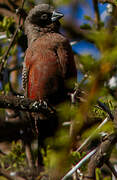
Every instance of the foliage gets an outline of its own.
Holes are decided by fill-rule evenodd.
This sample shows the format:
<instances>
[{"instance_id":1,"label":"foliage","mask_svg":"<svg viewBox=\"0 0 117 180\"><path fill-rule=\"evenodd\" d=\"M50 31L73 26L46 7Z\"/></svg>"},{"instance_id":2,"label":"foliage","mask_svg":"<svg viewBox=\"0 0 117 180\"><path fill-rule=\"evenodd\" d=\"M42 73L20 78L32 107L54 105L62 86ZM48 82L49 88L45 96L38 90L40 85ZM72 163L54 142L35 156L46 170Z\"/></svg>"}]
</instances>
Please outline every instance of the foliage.
<instances>
[{"instance_id":1,"label":"foliage","mask_svg":"<svg viewBox=\"0 0 117 180\"><path fill-rule=\"evenodd\" d=\"M0 20L0 31L2 32L6 31L6 34L8 38L12 35L10 34L13 33L13 28L15 24L15 21L13 17L7 17L5 16L1 22Z\"/></svg>"},{"instance_id":2,"label":"foliage","mask_svg":"<svg viewBox=\"0 0 117 180\"><path fill-rule=\"evenodd\" d=\"M82 39L93 43L100 53L100 58L96 59L91 55L84 53L82 55L76 56L76 64L78 65L78 69L82 74L84 78L87 74L87 78L77 83L77 90L79 90L76 99L77 100L76 104L72 104L69 102L60 105L56 108L59 115L59 128L54 138L48 138L45 143L48 144L47 153L42 149L44 159L44 163L46 171L50 171L52 176L55 178L56 176L60 177L64 175L71 167L76 165L87 153L92 145L97 147L96 140L97 138L100 143L100 135L102 132L105 133L110 134L114 132L114 124L111 120L102 127L95 132L95 130L98 126L107 116L107 112L100 108L97 103L97 100L99 100L105 104L110 110L113 114L117 106L117 101L116 103L117 96L116 89L117 83L113 90L109 85L109 79L116 75L117 71L117 28L116 24L111 26L105 26L104 22L99 19L98 21L88 15L83 15L86 23L78 26L77 20L74 19L73 27L65 29L65 33L68 34L72 32L71 37L75 38L74 37L74 33L76 36L75 40L80 39L83 35ZM12 142L11 152L6 155L0 155L0 165L3 169L12 170L16 170L23 169L27 166L26 159L26 155L21 144ZM4 55L8 48L9 41L10 41L17 26L14 18L5 16L0 19L0 32L5 34L6 38L0 41L0 59L2 64L2 59ZM4 66L4 68L10 67L10 63L13 56L15 56L17 60L17 63L22 63L20 57L18 60L18 55L25 52L21 44L21 38L23 34L23 28L19 30L15 42L11 49L8 55L8 60ZM78 1L74 6L74 2L67 0L63 1L59 0L52 3L57 6L66 5L70 4L73 11L69 19L75 14L76 7L82 4L83 7L87 7L87 2L84 1L80 2ZM9 82L4 82L4 78L6 73L4 71L1 82L2 90L0 94L4 93L8 93L11 91ZM91 140L85 149L82 153L76 152L76 149L92 134ZM102 171L98 168L95 170L96 180L107 179L112 177L104 177ZM25 8L27 11L36 3L31 0L26 2ZM84 164L80 169L84 173L86 172L88 164ZM72 79L71 82L68 82L68 86L73 86L70 84L74 84ZM117 18L115 14L111 15L114 18L115 22ZM21 83L21 79L17 79L19 85ZM116 0L114 1L116 9L117 2ZM21 48L21 52L18 54L19 48ZM11 76L10 79L12 83L13 76ZM67 23L64 19L63 25ZM22 89L19 89L20 93L22 93ZM114 150L111 155L113 158ZM80 33L81 37L78 37ZM24 41L25 45L27 43Z\"/></svg>"},{"instance_id":3,"label":"foliage","mask_svg":"<svg viewBox=\"0 0 117 180\"><path fill-rule=\"evenodd\" d=\"M21 144L22 143L18 143L12 142L12 147L10 152L4 156L0 157L0 163L2 167L2 168L6 169L7 167L7 170L18 170L18 169L26 167L26 158L25 160L26 156L23 150L23 148Z\"/></svg>"},{"instance_id":4,"label":"foliage","mask_svg":"<svg viewBox=\"0 0 117 180\"><path fill-rule=\"evenodd\" d=\"M0 180L6 180L8 179L3 176L0 176Z\"/></svg>"},{"instance_id":5,"label":"foliage","mask_svg":"<svg viewBox=\"0 0 117 180\"><path fill-rule=\"evenodd\" d=\"M96 168L96 180L102 180L103 179L101 173L100 169Z\"/></svg>"},{"instance_id":6,"label":"foliage","mask_svg":"<svg viewBox=\"0 0 117 180\"><path fill-rule=\"evenodd\" d=\"M80 152L73 151L71 154L71 161L73 165L76 165L86 154L86 152L78 153ZM86 164L84 164L80 169L80 170L85 171L86 169Z\"/></svg>"}]
</instances>

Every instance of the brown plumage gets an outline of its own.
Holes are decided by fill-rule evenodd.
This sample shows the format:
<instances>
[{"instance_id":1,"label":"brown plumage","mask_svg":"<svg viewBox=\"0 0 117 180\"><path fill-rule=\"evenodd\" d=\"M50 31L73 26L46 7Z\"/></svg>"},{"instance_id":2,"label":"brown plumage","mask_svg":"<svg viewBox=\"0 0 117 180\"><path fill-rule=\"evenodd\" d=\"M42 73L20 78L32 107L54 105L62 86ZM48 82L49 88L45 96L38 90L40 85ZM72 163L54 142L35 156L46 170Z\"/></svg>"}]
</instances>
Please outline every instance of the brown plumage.
<instances>
[{"instance_id":1,"label":"brown plumage","mask_svg":"<svg viewBox=\"0 0 117 180\"><path fill-rule=\"evenodd\" d=\"M34 7L29 13L26 19L25 24L25 32L28 38L28 48L26 52L25 57L23 72L23 86L25 90L25 95L31 99L40 100L46 100L52 105L56 105L62 102L66 99L68 90L66 87L66 81L74 77L76 78L76 70L72 51L68 41L63 35L59 33L60 24L58 20L63 16L60 13L56 14L53 7L52 7L47 4L40 4ZM40 141L46 137L52 134L55 128L54 126L56 120L50 119L48 121L40 122L43 124L39 124Z\"/></svg>"}]
</instances>

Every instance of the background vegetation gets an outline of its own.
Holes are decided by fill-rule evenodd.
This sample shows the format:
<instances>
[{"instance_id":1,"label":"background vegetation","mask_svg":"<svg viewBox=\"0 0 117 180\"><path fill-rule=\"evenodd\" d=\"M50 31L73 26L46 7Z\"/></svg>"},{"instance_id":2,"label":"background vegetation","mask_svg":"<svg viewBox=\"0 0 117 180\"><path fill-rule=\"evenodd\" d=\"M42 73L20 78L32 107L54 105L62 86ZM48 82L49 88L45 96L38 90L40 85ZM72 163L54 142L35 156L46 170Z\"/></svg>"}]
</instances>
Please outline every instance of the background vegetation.
<instances>
[{"instance_id":1,"label":"background vegetation","mask_svg":"<svg viewBox=\"0 0 117 180\"><path fill-rule=\"evenodd\" d=\"M34 109L29 109L30 101L26 104L22 98L23 92L21 82L22 65L24 58L24 53L27 47L27 40L24 34L23 25L27 12L41 1L27 0L23 1L19 0L1 0L0 3L0 109L0 180L31 180L44 180L48 179L52 180L69 179L77 180L81 179L85 180L90 179L103 180L113 180L117 178L117 172L116 168L117 158L117 149L116 145L117 135L117 112L116 108L117 102L117 37L117 0L92 0L93 8L92 6L93 16L89 16L88 14L91 1L79 0L69 1L71 0L57 0L49 3L64 12L68 12L61 22L62 25L61 32L69 38L73 47L75 60L78 71L78 82L74 84L74 89L73 94L69 96L69 101L56 108L57 113L58 111L61 126L60 127L56 134L56 138L47 140L47 155L42 148L45 170L41 172L38 168L30 168L30 166L27 162L27 149L32 150L33 152L35 165L37 161L37 139L26 115L25 111L37 111ZM99 53L99 57L84 53L77 55L77 44L83 40L87 43L92 43ZM105 6L105 3L110 5L106 12L109 17L102 21L101 14L99 10L99 5ZM85 9L83 24L80 23L80 19L77 18L78 11L81 7Z\"/></svg>"}]
</instances>

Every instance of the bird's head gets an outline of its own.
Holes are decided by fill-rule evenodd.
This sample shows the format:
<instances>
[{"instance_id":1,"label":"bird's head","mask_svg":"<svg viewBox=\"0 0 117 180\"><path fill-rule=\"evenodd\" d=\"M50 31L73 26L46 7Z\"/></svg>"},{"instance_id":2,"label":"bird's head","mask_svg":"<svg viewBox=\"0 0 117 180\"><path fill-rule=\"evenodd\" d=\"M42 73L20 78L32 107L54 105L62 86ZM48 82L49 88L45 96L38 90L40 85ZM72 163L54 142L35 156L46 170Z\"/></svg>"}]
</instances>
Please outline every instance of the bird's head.
<instances>
[{"instance_id":1,"label":"bird's head","mask_svg":"<svg viewBox=\"0 0 117 180\"><path fill-rule=\"evenodd\" d=\"M26 19L30 23L33 25L43 28L52 28L53 30L54 26L58 26L59 24L59 19L63 17L63 14L59 12L56 12L53 7L47 4L40 4L36 6L35 6L29 13Z\"/></svg>"},{"instance_id":2,"label":"bird's head","mask_svg":"<svg viewBox=\"0 0 117 180\"><path fill-rule=\"evenodd\" d=\"M64 16L62 15L64 14L56 12L53 7L47 4L40 4L36 6L29 12L29 13L25 21L25 34L27 35L28 39L28 46L35 40L40 36L44 35L45 33L54 32L59 32L60 22L59 24L59 19Z\"/></svg>"}]
</instances>

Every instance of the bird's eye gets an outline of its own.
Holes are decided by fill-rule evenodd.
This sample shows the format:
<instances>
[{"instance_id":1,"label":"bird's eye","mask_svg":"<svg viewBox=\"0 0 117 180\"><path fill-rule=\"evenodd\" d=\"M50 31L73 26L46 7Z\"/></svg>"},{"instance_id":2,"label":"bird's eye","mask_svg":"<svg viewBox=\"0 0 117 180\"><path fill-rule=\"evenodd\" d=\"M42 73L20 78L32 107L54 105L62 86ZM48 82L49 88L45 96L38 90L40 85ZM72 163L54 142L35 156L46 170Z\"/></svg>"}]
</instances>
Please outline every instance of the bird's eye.
<instances>
[{"instance_id":1,"label":"bird's eye","mask_svg":"<svg viewBox=\"0 0 117 180\"><path fill-rule=\"evenodd\" d=\"M48 14L44 13L46 14L42 14L41 17L42 20L47 20L48 18Z\"/></svg>"}]
</instances>

